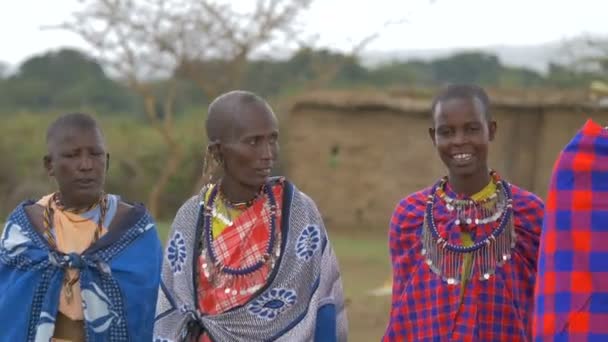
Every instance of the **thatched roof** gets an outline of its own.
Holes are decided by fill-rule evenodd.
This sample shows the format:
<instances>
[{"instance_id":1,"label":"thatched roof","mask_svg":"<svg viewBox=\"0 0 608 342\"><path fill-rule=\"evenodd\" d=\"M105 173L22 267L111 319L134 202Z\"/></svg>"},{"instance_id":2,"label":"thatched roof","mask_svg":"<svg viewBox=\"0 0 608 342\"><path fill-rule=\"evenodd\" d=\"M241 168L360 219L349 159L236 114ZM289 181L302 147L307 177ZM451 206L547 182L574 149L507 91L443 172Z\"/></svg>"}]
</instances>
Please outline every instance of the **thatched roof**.
<instances>
[{"instance_id":1,"label":"thatched roof","mask_svg":"<svg viewBox=\"0 0 608 342\"><path fill-rule=\"evenodd\" d=\"M388 92L352 90L354 91L334 90L328 91L319 91L307 93L295 98L292 104L292 113L305 109L313 109L334 110L356 112L385 111L399 113L429 113L432 96L427 92L416 94L396 91ZM544 109L586 110L599 108L598 104L591 102L585 92L531 91L495 91L489 90L492 108L505 110Z\"/></svg>"}]
</instances>

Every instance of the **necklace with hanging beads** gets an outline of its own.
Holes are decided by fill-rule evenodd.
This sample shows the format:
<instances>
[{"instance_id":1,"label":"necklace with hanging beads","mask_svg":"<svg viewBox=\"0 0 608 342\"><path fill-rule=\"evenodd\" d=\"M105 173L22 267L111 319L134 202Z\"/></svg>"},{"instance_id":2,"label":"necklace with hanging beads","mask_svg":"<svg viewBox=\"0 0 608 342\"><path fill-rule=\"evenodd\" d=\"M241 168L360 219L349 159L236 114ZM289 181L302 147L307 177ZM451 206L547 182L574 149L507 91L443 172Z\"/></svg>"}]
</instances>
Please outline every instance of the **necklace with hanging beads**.
<instances>
[{"instance_id":1,"label":"necklace with hanging beads","mask_svg":"<svg viewBox=\"0 0 608 342\"><path fill-rule=\"evenodd\" d=\"M470 225L474 223L475 225L486 224L497 221L502 215L505 209L505 201L500 198L502 194L501 188L502 184L500 178L496 172L492 170L490 176L495 188L494 192L477 200L470 198L461 199L457 198L452 198L448 196L445 190L448 180L447 176L440 181L435 191L436 196L445 202L446 209L450 212L454 212L456 216L455 225L465 224Z\"/></svg>"},{"instance_id":2,"label":"necklace with hanging beads","mask_svg":"<svg viewBox=\"0 0 608 342\"><path fill-rule=\"evenodd\" d=\"M500 178L496 172L492 171L491 175L497 189L494 195L489 199L478 202L471 199L457 200L449 198L443 189L447 181L445 177L435 185L427 198L422 235L422 248L421 253L431 270L449 284L457 284L461 282L461 272L465 254L472 254L472 272L468 272L470 278L477 273L480 280L488 280L495 272L496 268L501 266L511 258L511 251L515 244L516 237L513 222L512 196L509 184ZM455 216L454 224L458 226L475 224L480 225L492 224L496 226L487 237L469 246L458 245L448 242L447 237L441 235L435 220L435 206L437 201L443 201L447 210ZM488 210L483 214L491 214L480 218L471 215L471 207L482 204L487 205L495 211Z\"/></svg>"}]
</instances>

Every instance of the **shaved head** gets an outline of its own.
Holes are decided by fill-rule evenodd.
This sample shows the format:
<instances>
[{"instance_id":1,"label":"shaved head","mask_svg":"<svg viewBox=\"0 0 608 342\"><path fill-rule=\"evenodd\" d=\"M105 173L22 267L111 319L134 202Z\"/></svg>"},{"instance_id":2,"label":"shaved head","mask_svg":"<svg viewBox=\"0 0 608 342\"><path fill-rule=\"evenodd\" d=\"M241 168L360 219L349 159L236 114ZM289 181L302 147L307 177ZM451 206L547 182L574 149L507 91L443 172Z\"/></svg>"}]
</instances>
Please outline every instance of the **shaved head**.
<instances>
[{"instance_id":1,"label":"shaved head","mask_svg":"<svg viewBox=\"0 0 608 342\"><path fill-rule=\"evenodd\" d=\"M62 134L70 129L75 129L85 131L91 131L96 130L103 139L103 135L96 120L92 116L82 113L69 113L61 116L51 123L46 132L46 141L47 147L50 151Z\"/></svg>"},{"instance_id":2,"label":"shaved head","mask_svg":"<svg viewBox=\"0 0 608 342\"><path fill-rule=\"evenodd\" d=\"M235 90L221 95L214 100L209 106L206 122L206 130L208 138L210 142L225 141L230 141L233 137L233 133L235 125L240 119L242 114L250 109L257 109L262 108L267 110L272 114L272 110L266 101L257 95L251 92L239 90Z\"/></svg>"},{"instance_id":3,"label":"shaved head","mask_svg":"<svg viewBox=\"0 0 608 342\"><path fill-rule=\"evenodd\" d=\"M488 96L484 89L474 84L451 84L444 88L435 98L432 103L431 110L431 115L434 121L435 114L441 111L443 103L451 99L456 99L473 100L484 115L484 117L488 122L492 120L490 109L490 101Z\"/></svg>"},{"instance_id":4,"label":"shaved head","mask_svg":"<svg viewBox=\"0 0 608 342\"><path fill-rule=\"evenodd\" d=\"M221 184L222 194L232 202L239 202L248 201L255 197L263 185L267 182L278 156L279 146L278 140L279 134L278 120L267 102L262 98L251 92L239 90L235 90L224 94L218 97L210 104L206 121L206 129L209 142L205 154L205 165L214 165L207 162L215 160L216 171L222 170Z\"/></svg>"}]
</instances>

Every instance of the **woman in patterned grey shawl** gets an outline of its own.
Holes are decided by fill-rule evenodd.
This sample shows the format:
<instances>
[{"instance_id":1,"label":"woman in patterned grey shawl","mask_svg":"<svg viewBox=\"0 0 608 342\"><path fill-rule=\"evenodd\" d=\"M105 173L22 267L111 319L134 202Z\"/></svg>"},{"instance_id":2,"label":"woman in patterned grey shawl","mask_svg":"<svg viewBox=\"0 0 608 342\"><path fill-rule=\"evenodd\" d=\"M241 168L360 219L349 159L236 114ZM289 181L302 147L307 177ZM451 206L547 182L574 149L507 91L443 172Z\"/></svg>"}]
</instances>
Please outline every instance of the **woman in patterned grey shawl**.
<instances>
[{"instance_id":1,"label":"woman in patterned grey shawl","mask_svg":"<svg viewBox=\"0 0 608 342\"><path fill-rule=\"evenodd\" d=\"M322 220L314 202L287 180L269 176L278 154L278 125L274 113L266 102L254 94L243 91L232 91L219 97L210 104L206 125L209 141L205 161L205 175L212 175L215 169L221 169L223 175L219 181L213 183L210 177L200 194L189 199L179 210L172 224L164 260L155 327L155 341L346 341L347 325L339 267Z\"/></svg>"}]
</instances>

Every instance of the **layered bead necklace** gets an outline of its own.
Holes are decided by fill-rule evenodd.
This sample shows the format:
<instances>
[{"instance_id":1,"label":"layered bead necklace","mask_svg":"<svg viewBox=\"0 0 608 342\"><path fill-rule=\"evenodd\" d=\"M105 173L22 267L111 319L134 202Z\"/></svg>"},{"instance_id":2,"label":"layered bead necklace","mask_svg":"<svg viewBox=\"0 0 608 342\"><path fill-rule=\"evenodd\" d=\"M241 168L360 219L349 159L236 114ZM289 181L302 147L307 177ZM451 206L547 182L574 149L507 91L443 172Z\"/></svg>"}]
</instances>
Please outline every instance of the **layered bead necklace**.
<instances>
[{"instance_id":1,"label":"layered bead necklace","mask_svg":"<svg viewBox=\"0 0 608 342\"><path fill-rule=\"evenodd\" d=\"M473 224L477 225L488 224L496 221L501 217L504 212L506 203L503 198L499 198L503 195L500 188L502 184L496 172L491 171L491 177L492 181L495 185L495 192L487 194L482 194L481 199L477 201L472 199L458 199L449 197L445 191L448 178L444 177L439 183L435 190L436 196L445 202L446 209L450 212L455 212L456 220L453 222L457 225L465 224L469 225Z\"/></svg>"},{"instance_id":2,"label":"layered bead necklace","mask_svg":"<svg viewBox=\"0 0 608 342\"><path fill-rule=\"evenodd\" d=\"M496 268L501 266L511 258L511 251L515 244L516 237L513 225L512 197L509 184L500 178L496 172L491 171L490 175L496 188L496 192L488 194L478 201L471 199L457 199L449 197L446 192L447 176L439 181L433 188L427 199L422 234L422 254L431 270L449 284L459 284L462 280L464 257L467 253L471 255L471 271L467 275L469 280L475 273L480 280L488 280L495 272ZM449 242L447 236L442 236L436 224L435 215L435 205L440 200L451 217L455 227L491 225L495 226L487 237L469 246L458 245Z\"/></svg>"},{"instance_id":3,"label":"layered bead necklace","mask_svg":"<svg viewBox=\"0 0 608 342\"><path fill-rule=\"evenodd\" d=\"M213 286L225 286L224 293L233 295L249 293L252 294L260 288L259 284L252 284L247 288L242 288L237 293L237 289L230 287L233 282L232 279L236 277L242 277L251 274L269 263L272 270L280 255L280 243L276 242L278 233L276 225L277 217L277 210L276 201L270 184L265 184L262 188L261 194L267 198L265 205L269 214L269 234L264 254L255 262L247 266L239 267L231 267L224 264L220 261L213 245L212 219L216 218L227 225L232 224L232 219L222 214L218 209L219 205L218 201L222 201L219 186L213 186L206 202L205 200L203 219L203 237L204 243L201 253L202 270L205 276ZM247 202L239 203L226 203L224 200L224 205L230 206L236 209L245 209L251 206L260 195Z\"/></svg>"},{"instance_id":4,"label":"layered bead necklace","mask_svg":"<svg viewBox=\"0 0 608 342\"><path fill-rule=\"evenodd\" d=\"M43 220L44 228L43 235L52 249L57 250L57 242L52 231L53 223L54 210L52 207L53 204L59 211L77 215L88 212L99 206L100 210L100 214L91 244L91 245L98 241L102 233L104 220L108 207L108 200L106 195L102 193L98 201L92 204L88 207L81 210L65 208L61 200L59 192L55 192L49 199L43 214ZM79 273L72 277L68 272L65 272L63 283L65 291L66 301L70 303L73 296L73 287L80 279ZM69 220L76 223L86 220L84 219L80 221L74 220L67 215L66 216Z\"/></svg>"}]
</instances>

